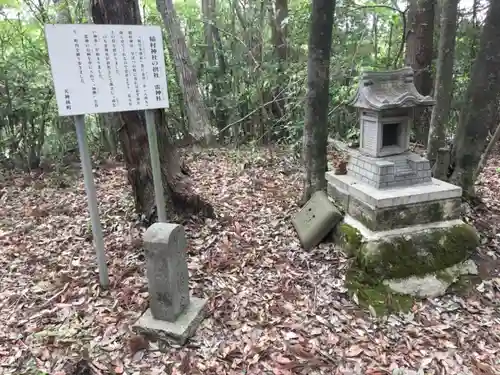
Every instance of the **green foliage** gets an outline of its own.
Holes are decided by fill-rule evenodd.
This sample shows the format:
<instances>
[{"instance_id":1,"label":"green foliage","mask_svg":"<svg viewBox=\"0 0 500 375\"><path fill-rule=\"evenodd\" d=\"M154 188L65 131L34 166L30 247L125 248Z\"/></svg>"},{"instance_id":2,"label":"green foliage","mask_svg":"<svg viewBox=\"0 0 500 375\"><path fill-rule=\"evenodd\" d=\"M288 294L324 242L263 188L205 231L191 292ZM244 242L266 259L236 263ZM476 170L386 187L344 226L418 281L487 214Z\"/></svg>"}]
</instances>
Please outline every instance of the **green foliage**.
<instances>
[{"instance_id":1,"label":"green foliage","mask_svg":"<svg viewBox=\"0 0 500 375\"><path fill-rule=\"evenodd\" d=\"M273 36L273 24L269 9L258 2L218 2L212 18L204 16L199 1L189 0L174 3L196 73L199 86L208 109L212 125L219 129L219 140L238 145L252 141L256 144L280 141L288 143L299 149L303 131L304 109L306 103L309 26L311 3L303 0L289 0L288 15L282 24L287 26L287 60L279 60ZM62 159L67 151L77 148L72 120L58 117L43 31L43 23L55 22L57 13L68 10L74 22L87 22L88 10L78 1L63 2L57 7L32 1L0 0L0 137L0 161L8 157L20 166L35 166L42 157ZM392 1L368 1L338 0L336 9L330 72L330 102L329 121L331 134L352 141L359 136L356 112L346 104L356 88L358 76L363 69L385 69L403 66L400 52L403 29L401 13L393 8ZM458 33L455 69L455 90L449 127L452 131L456 123L480 31L479 25L471 22L470 16L461 16ZM168 124L175 139L179 139L188 132L187 113L168 46L169 39L165 32L164 41L169 93L171 106L167 112ZM106 123L95 116L89 116L88 141L97 153L108 149L104 144ZM144 24L162 24L162 20L156 9L155 1L142 1ZM212 35L213 55L209 50L205 33L207 25L214 25L218 33Z\"/></svg>"},{"instance_id":2,"label":"green foliage","mask_svg":"<svg viewBox=\"0 0 500 375\"><path fill-rule=\"evenodd\" d=\"M56 115L50 79L50 74L46 49L42 29L34 23L19 18L15 19L4 18L0 20L0 88L5 92L0 97L0 107L2 111L0 117L0 152L24 164L30 165L39 160L44 141L45 131L45 124L55 120Z\"/></svg>"}]
</instances>

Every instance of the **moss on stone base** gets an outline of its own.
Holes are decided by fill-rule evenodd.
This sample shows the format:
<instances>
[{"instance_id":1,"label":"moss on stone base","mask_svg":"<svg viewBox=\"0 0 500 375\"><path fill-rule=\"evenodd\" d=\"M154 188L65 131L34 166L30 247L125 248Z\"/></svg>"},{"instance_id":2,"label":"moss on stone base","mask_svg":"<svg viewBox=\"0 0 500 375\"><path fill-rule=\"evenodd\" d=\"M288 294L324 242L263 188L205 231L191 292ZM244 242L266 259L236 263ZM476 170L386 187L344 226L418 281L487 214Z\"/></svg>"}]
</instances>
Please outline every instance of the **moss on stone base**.
<instances>
[{"instance_id":1,"label":"moss on stone base","mask_svg":"<svg viewBox=\"0 0 500 375\"><path fill-rule=\"evenodd\" d=\"M448 275L440 271L468 259L479 243L479 239L474 228L466 223L446 228L436 228L423 232L366 242L360 232L354 226L344 223L338 227L337 240L343 248L347 254L354 257L352 265L346 276L346 286L351 296L355 293L360 305L365 308L373 307L378 316L397 311L409 311L415 301L414 297L399 294L391 291L389 287L383 284L383 280L405 278L411 276L419 276L432 273L447 279Z\"/></svg>"},{"instance_id":2,"label":"moss on stone base","mask_svg":"<svg viewBox=\"0 0 500 375\"><path fill-rule=\"evenodd\" d=\"M370 307L374 310L377 316L381 316L400 311L406 312L411 310L414 303L414 297L399 294L392 291L379 280L373 278L366 274L356 263L348 270L346 277L346 286L352 299L355 293L360 306L365 309L370 309Z\"/></svg>"},{"instance_id":3,"label":"moss on stone base","mask_svg":"<svg viewBox=\"0 0 500 375\"><path fill-rule=\"evenodd\" d=\"M342 223L339 228L339 240L341 245L348 255L357 255L358 251L362 245L362 240L363 240L362 236L358 230L350 225L346 224L347 223Z\"/></svg>"},{"instance_id":4,"label":"moss on stone base","mask_svg":"<svg viewBox=\"0 0 500 375\"><path fill-rule=\"evenodd\" d=\"M361 266L366 272L382 279L399 278L422 275L444 269L467 259L478 245L478 237L474 229L466 223L448 228L437 228L411 235L404 235L396 237L363 243L358 248L358 252L355 254Z\"/></svg>"}]
</instances>

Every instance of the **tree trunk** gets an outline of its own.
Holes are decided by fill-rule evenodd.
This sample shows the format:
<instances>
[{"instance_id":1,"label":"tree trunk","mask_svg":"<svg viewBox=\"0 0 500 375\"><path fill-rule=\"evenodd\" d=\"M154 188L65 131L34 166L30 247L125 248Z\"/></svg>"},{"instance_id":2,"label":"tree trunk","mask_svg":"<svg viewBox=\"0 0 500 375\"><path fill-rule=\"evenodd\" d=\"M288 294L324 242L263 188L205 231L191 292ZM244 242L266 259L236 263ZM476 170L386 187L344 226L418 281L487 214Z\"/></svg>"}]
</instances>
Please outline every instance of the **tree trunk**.
<instances>
[{"instance_id":1,"label":"tree trunk","mask_svg":"<svg viewBox=\"0 0 500 375\"><path fill-rule=\"evenodd\" d=\"M423 95L430 95L433 87L432 74L433 43L434 23L434 10L435 0L418 0L415 16L411 25L410 34L411 38L407 41L415 44L411 46L407 46L408 54L413 54L413 56L407 54L407 59L415 73L414 78L415 85L418 91ZM426 145L429 131L430 114L429 109L417 108L414 112L414 130L416 141Z\"/></svg>"},{"instance_id":2,"label":"tree trunk","mask_svg":"<svg viewBox=\"0 0 500 375\"><path fill-rule=\"evenodd\" d=\"M427 156L432 166L436 160L438 149L445 146L446 127L448 120L452 96L453 86L453 69L457 22L458 11L458 4L459 0L445 0L442 9L437 67L434 93L436 101L436 104L432 112L428 141Z\"/></svg>"},{"instance_id":3,"label":"tree trunk","mask_svg":"<svg viewBox=\"0 0 500 375\"><path fill-rule=\"evenodd\" d=\"M434 23L433 46L433 59L437 60L439 52L438 47L439 49L439 40L441 33L441 18L444 11L444 6L447 0L436 0L434 7L434 19L433 23Z\"/></svg>"},{"instance_id":4,"label":"tree trunk","mask_svg":"<svg viewBox=\"0 0 500 375\"><path fill-rule=\"evenodd\" d=\"M470 82L466 93L465 104L461 111L458 127L455 137L454 148L454 168L450 181L462 187L465 195L474 196L474 172L477 167L484 150L490 124L496 117L498 95L500 91L500 22L500 1L492 1L488 10L480 40L478 53L472 69Z\"/></svg>"},{"instance_id":5,"label":"tree trunk","mask_svg":"<svg viewBox=\"0 0 500 375\"><path fill-rule=\"evenodd\" d=\"M208 114L210 121L213 117L213 114L211 110L215 104L214 97L216 89L213 87L217 85L216 78L215 80L213 73L215 66L215 54L214 50L212 26L213 20L213 0L202 0L203 31L205 44L204 49L204 53L205 61L201 60L200 66L206 66L203 70L205 78L204 87L206 98L206 103L208 107L207 116Z\"/></svg>"},{"instance_id":6,"label":"tree trunk","mask_svg":"<svg viewBox=\"0 0 500 375\"><path fill-rule=\"evenodd\" d=\"M103 149L111 154L111 156L116 156L118 152L117 145L117 132L121 124L117 123L118 117L112 114L103 113L98 115L97 118L101 132L101 140Z\"/></svg>"},{"instance_id":7,"label":"tree trunk","mask_svg":"<svg viewBox=\"0 0 500 375\"><path fill-rule=\"evenodd\" d=\"M374 61L376 67L378 64L378 16L377 14L373 14L373 19L372 36L374 52Z\"/></svg>"},{"instance_id":8,"label":"tree trunk","mask_svg":"<svg viewBox=\"0 0 500 375\"><path fill-rule=\"evenodd\" d=\"M408 8L406 13L407 19L406 43L405 58L405 66L415 66L416 48L416 36L415 27L416 29L415 19L418 5L417 4L417 0L408 0Z\"/></svg>"},{"instance_id":9,"label":"tree trunk","mask_svg":"<svg viewBox=\"0 0 500 375\"><path fill-rule=\"evenodd\" d=\"M142 111L128 111L117 114L120 127L119 134L128 173L128 180L132 187L136 210L147 222L153 221L156 216L153 181L150 161L148 140L144 114ZM202 213L208 216L213 216L213 208L192 191L190 180L182 171L179 157L177 151L171 142L163 110L156 110L155 115L157 130L158 145L160 152L160 160L168 215L172 215L175 211L179 213ZM117 2L113 0L91 0L93 23L98 24L124 24L128 25L141 24L140 14L137 0L133 0L126 2Z\"/></svg>"},{"instance_id":10,"label":"tree trunk","mask_svg":"<svg viewBox=\"0 0 500 375\"><path fill-rule=\"evenodd\" d=\"M469 35L470 45L470 65L469 67L471 70L474 59L475 60L477 53L477 43L479 38L480 30L480 26L478 20L478 10L480 4L480 0L473 0L472 11L472 31L473 29L472 35Z\"/></svg>"},{"instance_id":11,"label":"tree trunk","mask_svg":"<svg viewBox=\"0 0 500 375\"><path fill-rule=\"evenodd\" d=\"M303 155L305 164L305 180L302 200L304 204L315 191L326 189L325 174L327 170L327 162L326 153L327 149L328 127L327 121L329 98L329 69L332 40L332 34L335 5L335 0L313 0L312 7L308 49L308 88L305 112Z\"/></svg>"},{"instance_id":12,"label":"tree trunk","mask_svg":"<svg viewBox=\"0 0 500 375\"><path fill-rule=\"evenodd\" d=\"M184 35L182 31L173 5L172 0L156 0L157 8L163 19L164 24L169 36L170 50L178 75L179 83L184 99L187 110L187 115L189 123L190 133L195 141L203 141L208 145L212 145L215 140L209 120L207 109L204 102L198 86L197 75L192 63L186 43Z\"/></svg>"},{"instance_id":13,"label":"tree trunk","mask_svg":"<svg viewBox=\"0 0 500 375\"><path fill-rule=\"evenodd\" d=\"M286 80L285 76L288 52L288 45L287 41L288 31L288 0L275 0L270 2L269 13L271 32L271 38L278 69L277 73L278 77L278 84L273 91L273 102L271 107L274 117L278 122L277 140L283 139L287 137L287 133L285 115L286 102L285 100L286 96L284 87Z\"/></svg>"},{"instance_id":14,"label":"tree trunk","mask_svg":"<svg viewBox=\"0 0 500 375\"><path fill-rule=\"evenodd\" d=\"M202 0L202 9L204 20L203 24L206 54L207 61L210 68L213 68L215 65L215 56L213 39L214 17L215 4L215 0Z\"/></svg>"},{"instance_id":15,"label":"tree trunk","mask_svg":"<svg viewBox=\"0 0 500 375\"><path fill-rule=\"evenodd\" d=\"M220 131L219 134L219 139L224 143L225 139L229 139L229 133L227 129L228 120L229 118L227 102L228 101L227 97L230 97L230 82L227 81L226 72L227 74L227 66L224 54L224 48L218 27L215 24L212 29L212 32L216 48L216 52L218 64L218 72L215 96L216 96L216 119L217 125Z\"/></svg>"},{"instance_id":16,"label":"tree trunk","mask_svg":"<svg viewBox=\"0 0 500 375\"><path fill-rule=\"evenodd\" d=\"M497 121L497 126L495 131L490 140L482 156L474 173L473 177L474 181L477 179L482 172L487 161L496 144L497 144L500 139L500 126Z\"/></svg>"}]
</instances>

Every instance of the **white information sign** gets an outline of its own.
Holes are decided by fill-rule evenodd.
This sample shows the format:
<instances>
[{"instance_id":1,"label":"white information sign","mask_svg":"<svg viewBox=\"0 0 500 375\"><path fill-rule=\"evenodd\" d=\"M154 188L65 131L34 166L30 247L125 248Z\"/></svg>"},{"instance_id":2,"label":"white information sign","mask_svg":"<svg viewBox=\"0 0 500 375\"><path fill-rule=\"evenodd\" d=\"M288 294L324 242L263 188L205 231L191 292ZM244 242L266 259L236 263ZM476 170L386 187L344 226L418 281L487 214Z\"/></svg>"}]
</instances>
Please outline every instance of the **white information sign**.
<instances>
[{"instance_id":1,"label":"white information sign","mask_svg":"<svg viewBox=\"0 0 500 375\"><path fill-rule=\"evenodd\" d=\"M67 116L148 109L169 108L161 28L157 26L123 25L61 24L45 25L45 32L59 113L60 116Z\"/></svg>"}]
</instances>

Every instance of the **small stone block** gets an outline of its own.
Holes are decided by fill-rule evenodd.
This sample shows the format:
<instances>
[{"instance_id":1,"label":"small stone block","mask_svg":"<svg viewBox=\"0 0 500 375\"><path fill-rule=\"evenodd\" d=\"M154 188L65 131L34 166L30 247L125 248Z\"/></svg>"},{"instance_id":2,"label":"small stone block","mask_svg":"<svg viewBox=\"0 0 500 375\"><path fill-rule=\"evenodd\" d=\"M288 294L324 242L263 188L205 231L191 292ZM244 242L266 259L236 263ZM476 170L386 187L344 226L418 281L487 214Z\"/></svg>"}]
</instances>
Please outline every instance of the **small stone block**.
<instances>
[{"instance_id":1,"label":"small stone block","mask_svg":"<svg viewBox=\"0 0 500 375\"><path fill-rule=\"evenodd\" d=\"M372 179L373 174L372 173L365 170L363 172L362 170L362 175L367 178L370 179Z\"/></svg>"},{"instance_id":2,"label":"small stone block","mask_svg":"<svg viewBox=\"0 0 500 375\"><path fill-rule=\"evenodd\" d=\"M177 318L174 322L170 322L162 320L155 319L152 314L151 309L147 309L145 312L133 326L132 329L136 334L141 334L147 337L152 341L158 342L160 351L165 351L171 342L181 346L185 344L188 339L193 336L204 317L204 310L207 300L194 297L190 297L190 303L182 313Z\"/></svg>"},{"instance_id":3,"label":"small stone block","mask_svg":"<svg viewBox=\"0 0 500 375\"><path fill-rule=\"evenodd\" d=\"M392 166L394 165L394 162L389 161L385 160L381 160L379 159L375 162L379 167Z\"/></svg>"},{"instance_id":4,"label":"small stone block","mask_svg":"<svg viewBox=\"0 0 500 375\"><path fill-rule=\"evenodd\" d=\"M187 245L184 228L180 225L168 223L156 223L149 227L144 236L144 242L146 253L146 271L148 282L152 315L157 319L174 322L189 304L189 276L186 258L186 249Z\"/></svg>"},{"instance_id":5,"label":"small stone block","mask_svg":"<svg viewBox=\"0 0 500 375\"><path fill-rule=\"evenodd\" d=\"M383 176L382 177L382 181L385 182L390 182L394 181L394 175L385 175Z\"/></svg>"},{"instance_id":6,"label":"small stone block","mask_svg":"<svg viewBox=\"0 0 500 375\"><path fill-rule=\"evenodd\" d=\"M301 243L304 249L308 250L319 244L332 229L339 223L342 218L342 214L329 199L326 193L322 191L317 191L312 195L310 199L292 219L292 223L296 230Z\"/></svg>"}]
</instances>

